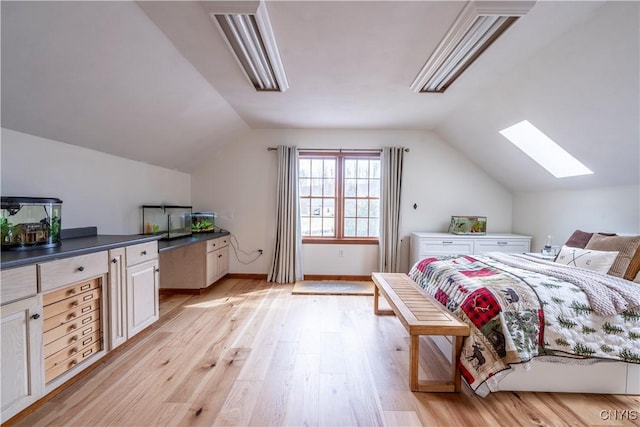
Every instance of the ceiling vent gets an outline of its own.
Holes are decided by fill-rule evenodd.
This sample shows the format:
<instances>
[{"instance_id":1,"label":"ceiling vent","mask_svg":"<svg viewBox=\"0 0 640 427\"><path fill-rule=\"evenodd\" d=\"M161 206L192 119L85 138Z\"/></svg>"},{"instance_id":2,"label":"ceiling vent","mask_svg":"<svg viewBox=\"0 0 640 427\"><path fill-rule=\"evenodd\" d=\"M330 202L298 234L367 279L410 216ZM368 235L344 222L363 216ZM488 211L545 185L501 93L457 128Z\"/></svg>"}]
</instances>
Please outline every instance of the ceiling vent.
<instances>
[{"instance_id":1,"label":"ceiling vent","mask_svg":"<svg viewBox=\"0 0 640 427\"><path fill-rule=\"evenodd\" d=\"M411 89L416 92L444 92L462 72L512 24L521 16L525 15L534 5L536 1L470 1L465 6L444 38L428 60L411 85Z\"/></svg>"},{"instance_id":2,"label":"ceiling vent","mask_svg":"<svg viewBox=\"0 0 640 427\"><path fill-rule=\"evenodd\" d=\"M259 1L212 1L204 3L204 7L211 17L217 24L240 66L257 91L274 91L285 92L289 87L277 46L265 4Z\"/></svg>"}]
</instances>

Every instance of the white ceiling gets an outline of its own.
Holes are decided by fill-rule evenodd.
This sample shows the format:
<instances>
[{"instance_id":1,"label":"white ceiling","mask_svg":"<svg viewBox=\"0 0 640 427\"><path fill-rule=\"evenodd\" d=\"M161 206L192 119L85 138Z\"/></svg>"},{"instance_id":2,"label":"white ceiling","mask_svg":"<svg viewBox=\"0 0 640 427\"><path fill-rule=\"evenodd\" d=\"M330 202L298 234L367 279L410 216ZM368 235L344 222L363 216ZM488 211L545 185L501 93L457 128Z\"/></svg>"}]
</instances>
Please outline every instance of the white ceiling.
<instances>
[{"instance_id":1,"label":"white ceiling","mask_svg":"<svg viewBox=\"0 0 640 427\"><path fill-rule=\"evenodd\" d=\"M519 191L635 184L640 180L638 132L639 102L638 74L640 17L638 3L540 1L479 58L444 94L414 94L408 87L465 3L454 1L269 1L267 6L291 89L284 93L257 93L243 75L202 3L194 2L2 2L2 126L8 128L191 173L205 157L249 128L432 129L509 189ZM596 172L592 177L557 180L507 144L497 131L526 117Z\"/></svg>"}]
</instances>

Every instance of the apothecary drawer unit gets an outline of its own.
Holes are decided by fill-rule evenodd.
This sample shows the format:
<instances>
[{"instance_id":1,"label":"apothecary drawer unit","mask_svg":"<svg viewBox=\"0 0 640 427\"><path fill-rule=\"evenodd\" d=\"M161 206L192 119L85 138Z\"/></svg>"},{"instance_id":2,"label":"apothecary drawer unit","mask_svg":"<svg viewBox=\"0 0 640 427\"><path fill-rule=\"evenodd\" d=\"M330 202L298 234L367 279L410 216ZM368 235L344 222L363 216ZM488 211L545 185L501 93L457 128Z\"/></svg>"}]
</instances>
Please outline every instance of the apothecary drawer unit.
<instances>
[{"instance_id":1,"label":"apothecary drawer unit","mask_svg":"<svg viewBox=\"0 0 640 427\"><path fill-rule=\"evenodd\" d=\"M47 383L71 369L86 359L100 351L103 347L101 320L102 292L102 278L97 277L43 295L44 333L43 337L45 381Z\"/></svg>"},{"instance_id":2,"label":"apothecary drawer unit","mask_svg":"<svg viewBox=\"0 0 640 427\"><path fill-rule=\"evenodd\" d=\"M420 260L430 256L465 254L476 254L490 252L497 252L520 253L529 252L531 237L527 236L511 234L462 235L458 235L446 233L415 232L411 234L411 250L410 267Z\"/></svg>"}]
</instances>

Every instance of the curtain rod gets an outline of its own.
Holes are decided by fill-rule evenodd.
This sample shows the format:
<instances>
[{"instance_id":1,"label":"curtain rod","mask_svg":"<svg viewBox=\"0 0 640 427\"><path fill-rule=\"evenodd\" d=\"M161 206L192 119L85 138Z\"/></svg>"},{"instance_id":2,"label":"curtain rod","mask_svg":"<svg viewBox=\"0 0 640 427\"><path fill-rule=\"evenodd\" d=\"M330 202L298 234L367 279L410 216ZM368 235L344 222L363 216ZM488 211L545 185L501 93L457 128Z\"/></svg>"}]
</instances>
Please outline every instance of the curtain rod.
<instances>
[{"instance_id":1,"label":"curtain rod","mask_svg":"<svg viewBox=\"0 0 640 427\"><path fill-rule=\"evenodd\" d=\"M315 149L311 148L298 148L298 151L308 151L313 152L318 151L341 152L339 153L348 152L382 152L382 149L335 149L319 148ZM270 151L276 151L278 147L268 147L267 150ZM409 148L405 148L404 151L409 153L410 149Z\"/></svg>"}]
</instances>

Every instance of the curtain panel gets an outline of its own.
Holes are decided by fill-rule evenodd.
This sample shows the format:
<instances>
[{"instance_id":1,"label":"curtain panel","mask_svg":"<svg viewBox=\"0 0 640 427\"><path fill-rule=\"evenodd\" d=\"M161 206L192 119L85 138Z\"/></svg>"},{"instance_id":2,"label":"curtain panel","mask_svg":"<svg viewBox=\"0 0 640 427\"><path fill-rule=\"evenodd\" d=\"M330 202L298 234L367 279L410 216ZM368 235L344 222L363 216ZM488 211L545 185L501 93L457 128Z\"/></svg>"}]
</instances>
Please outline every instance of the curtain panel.
<instances>
[{"instance_id":1,"label":"curtain panel","mask_svg":"<svg viewBox=\"0 0 640 427\"><path fill-rule=\"evenodd\" d=\"M403 161L405 151L404 147L386 147L382 149L381 158L382 183L381 196L381 225L379 243L379 272L399 272L401 267L400 264L400 238L399 233L402 177Z\"/></svg>"},{"instance_id":2,"label":"curtain panel","mask_svg":"<svg viewBox=\"0 0 640 427\"><path fill-rule=\"evenodd\" d=\"M302 242L299 212L298 177L298 154L296 146L277 146L277 153L278 158L276 208L276 231L271 268L268 277L268 281L280 283L292 283L303 279L302 254Z\"/></svg>"}]
</instances>

